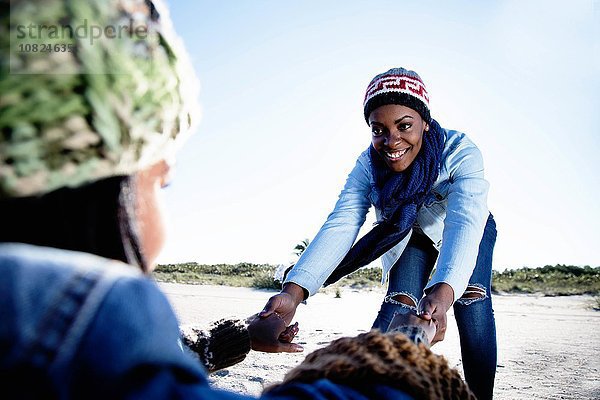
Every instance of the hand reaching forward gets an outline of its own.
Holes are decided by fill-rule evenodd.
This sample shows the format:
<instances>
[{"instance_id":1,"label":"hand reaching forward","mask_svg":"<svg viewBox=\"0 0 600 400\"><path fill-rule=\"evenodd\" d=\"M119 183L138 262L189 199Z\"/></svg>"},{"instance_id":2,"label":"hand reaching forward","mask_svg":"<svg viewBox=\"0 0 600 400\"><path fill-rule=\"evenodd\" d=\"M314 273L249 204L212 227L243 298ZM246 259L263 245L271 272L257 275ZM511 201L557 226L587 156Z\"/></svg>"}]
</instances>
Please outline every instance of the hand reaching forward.
<instances>
[{"instance_id":1,"label":"hand reaching forward","mask_svg":"<svg viewBox=\"0 0 600 400\"><path fill-rule=\"evenodd\" d=\"M250 336L252 349L257 351L270 352L299 352L303 351L303 347L295 343L291 343L298 331L298 324L287 326L283 319L276 314L272 314L266 318L261 318L256 314L248 319L248 329Z\"/></svg>"},{"instance_id":2,"label":"hand reaching forward","mask_svg":"<svg viewBox=\"0 0 600 400\"><path fill-rule=\"evenodd\" d=\"M298 324L290 325L296 311L297 306L304 298L304 290L299 286L293 283L287 283L279 294L272 296L268 301L263 310L249 321L249 328L251 339L253 349L266 352L298 352L303 351L303 348L297 344L291 343L298 331Z\"/></svg>"},{"instance_id":3,"label":"hand reaching forward","mask_svg":"<svg viewBox=\"0 0 600 400\"><path fill-rule=\"evenodd\" d=\"M431 320L435 323L437 330L434 338L431 343L432 345L440 341L444 340L447 324L447 319L446 314L454 299L454 293L452 287L445 283L439 283L432 287L432 288L426 296L421 299L418 305L417 310L419 317L427 321Z\"/></svg>"},{"instance_id":4,"label":"hand reaching forward","mask_svg":"<svg viewBox=\"0 0 600 400\"><path fill-rule=\"evenodd\" d=\"M265 318L273 314L277 314L285 321L286 325L290 324L295 314L297 307L304 299L304 290L298 285L294 283L287 283L279 294L272 296L268 301L264 308L259 314L259 318Z\"/></svg>"},{"instance_id":5,"label":"hand reaching forward","mask_svg":"<svg viewBox=\"0 0 600 400\"><path fill-rule=\"evenodd\" d=\"M433 343L435 337L436 331L436 326L433 321L430 320L428 321L418 316L413 312L406 313L400 313L396 314L390 323L388 328L388 332L392 332L399 329L403 327L417 327L422 329L426 337L428 345L429 344ZM407 332L403 332L400 330L403 334Z\"/></svg>"}]
</instances>

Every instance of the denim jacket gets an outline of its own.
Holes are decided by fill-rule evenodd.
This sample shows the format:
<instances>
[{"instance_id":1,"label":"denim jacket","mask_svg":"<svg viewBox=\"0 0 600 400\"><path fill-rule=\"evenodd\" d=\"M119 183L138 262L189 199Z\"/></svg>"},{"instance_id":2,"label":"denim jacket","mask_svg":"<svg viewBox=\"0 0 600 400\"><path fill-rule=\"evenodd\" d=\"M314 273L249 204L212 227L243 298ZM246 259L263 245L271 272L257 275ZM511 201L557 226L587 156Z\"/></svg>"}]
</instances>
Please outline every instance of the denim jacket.
<instances>
[{"instance_id":1,"label":"denim jacket","mask_svg":"<svg viewBox=\"0 0 600 400\"><path fill-rule=\"evenodd\" d=\"M13 399L68 399L72 398L93 399L249 399L253 398L210 388L200 363L182 349L176 317L166 298L153 281L128 265L87 254L22 244L0 244L0 358L0 384L2 391ZM407 400L413 398L384 385L367 384L364 388L354 389L323 379L310 384L286 384L264 396L265 399L329 399L346 400L391 399Z\"/></svg>"},{"instance_id":2,"label":"denim jacket","mask_svg":"<svg viewBox=\"0 0 600 400\"><path fill-rule=\"evenodd\" d=\"M446 136L439 176L418 213L417 220L418 226L433 242L439 252L436 269L425 290L438 283L445 282L453 288L455 300L463 294L474 269L480 242L488 215L487 196L489 185L484 178L483 160L480 151L464 133L452 130L444 130ZM307 290L311 296L315 294L352 246L371 206L377 203L374 179L371 172L368 148L359 156L354 168L350 173L333 211L287 277L286 282L294 282ZM410 234L382 256L382 285L386 282L390 270L404 250L410 238ZM380 211L375 206L375 216L380 219Z\"/></svg>"}]
</instances>

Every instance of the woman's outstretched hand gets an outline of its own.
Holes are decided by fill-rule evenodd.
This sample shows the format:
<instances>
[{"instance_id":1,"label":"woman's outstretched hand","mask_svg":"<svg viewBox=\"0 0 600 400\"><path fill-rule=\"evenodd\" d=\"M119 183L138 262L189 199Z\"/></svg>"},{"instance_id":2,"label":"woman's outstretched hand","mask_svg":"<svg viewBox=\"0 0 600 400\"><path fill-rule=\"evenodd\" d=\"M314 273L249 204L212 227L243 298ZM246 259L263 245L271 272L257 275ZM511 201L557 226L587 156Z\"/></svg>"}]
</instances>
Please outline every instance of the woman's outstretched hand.
<instances>
[{"instance_id":1,"label":"woman's outstretched hand","mask_svg":"<svg viewBox=\"0 0 600 400\"><path fill-rule=\"evenodd\" d=\"M290 325L296 311L297 307L304 299L304 289L293 283L286 283L279 294L275 295L270 298L262 311L249 321L249 330L253 349L266 352L298 352L303 351L303 347L297 344L291 343L298 331L298 323Z\"/></svg>"},{"instance_id":2,"label":"woman's outstretched hand","mask_svg":"<svg viewBox=\"0 0 600 400\"><path fill-rule=\"evenodd\" d=\"M265 318L260 318L257 313L248 319L248 330L250 337L252 350L267 352L299 352L303 351L303 347L295 343L291 343L298 332L299 328L297 323L289 326L276 314L272 314Z\"/></svg>"},{"instance_id":3,"label":"woman's outstretched hand","mask_svg":"<svg viewBox=\"0 0 600 400\"><path fill-rule=\"evenodd\" d=\"M426 296L421 299L418 305L417 310L419 317L427 321L432 320L435 324L437 328L435 336L431 343L432 345L440 341L444 340L447 324L447 319L446 314L454 299L454 292L451 286L445 283L439 283L432 287L432 288Z\"/></svg>"},{"instance_id":4,"label":"woman's outstretched hand","mask_svg":"<svg viewBox=\"0 0 600 400\"><path fill-rule=\"evenodd\" d=\"M280 293L271 297L268 301L263 310L259 314L259 318L266 318L273 314L277 314L285 321L286 325L290 324L295 314L297 307L304 299L304 289L295 283L286 283Z\"/></svg>"}]
</instances>

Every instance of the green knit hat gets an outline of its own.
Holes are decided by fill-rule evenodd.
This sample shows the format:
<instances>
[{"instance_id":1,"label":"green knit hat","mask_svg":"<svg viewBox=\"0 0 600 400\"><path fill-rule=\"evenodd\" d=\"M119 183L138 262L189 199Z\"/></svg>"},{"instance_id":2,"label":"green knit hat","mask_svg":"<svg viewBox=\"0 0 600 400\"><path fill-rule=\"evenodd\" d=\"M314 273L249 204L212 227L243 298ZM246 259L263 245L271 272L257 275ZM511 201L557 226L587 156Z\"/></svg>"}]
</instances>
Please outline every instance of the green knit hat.
<instances>
[{"instance_id":1,"label":"green knit hat","mask_svg":"<svg viewBox=\"0 0 600 400\"><path fill-rule=\"evenodd\" d=\"M197 81L181 42L174 34L167 11L160 1L126 0L0 0L2 6L0 20L0 181L0 198L40 195L65 186L74 187L115 175L130 175L163 159L171 160L186 133L190 133L198 116Z\"/></svg>"}]
</instances>

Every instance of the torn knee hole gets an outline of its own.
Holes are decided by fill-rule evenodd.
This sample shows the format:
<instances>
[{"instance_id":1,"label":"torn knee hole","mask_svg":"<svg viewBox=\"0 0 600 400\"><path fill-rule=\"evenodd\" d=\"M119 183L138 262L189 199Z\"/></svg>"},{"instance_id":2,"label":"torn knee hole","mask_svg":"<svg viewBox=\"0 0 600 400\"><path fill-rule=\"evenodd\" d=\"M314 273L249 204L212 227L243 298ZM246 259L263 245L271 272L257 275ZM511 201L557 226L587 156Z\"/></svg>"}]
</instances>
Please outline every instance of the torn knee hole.
<instances>
[{"instance_id":1,"label":"torn knee hole","mask_svg":"<svg viewBox=\"0 0 600 400\"><path fill-rule=\"evenodd\" d=\"M385 302L386 302L402 306L403 307L411 309L416 310L417 303L417 299L409 293L392 293L385 297Z\"/></svg>"},{"instance_id":2,"label":"torn knee hole","mask_svg":"<svg viewBox=\"0 0 600 400\"><path fill-rule=\"evenodd\" d=\"M471 286L469 285L463 295L462 298L472 299L475 298L480 298L485 296L486 292L485 288L480 287L476 286Z\"/></svg>"},{"instance_id":3,"label":"torn knee hole","mask_svg":"<svg viewBox=\"0 0 600 400\"><path fill-rule=\"evenodd\" d=\"M468 305L476 301L482 300L487 297L486 292L486 288L480 285L468 285L466 289L461 298L456 301L460 304Z\"/></svg>"},{"instance_id":4,"label":"torn knee hole","mask_svg":"<svg viewBox=\"0 0 600 400\"><path fill-rule=\"evenodd\" d=\"M416 304L414 300L408 296L404 295L396 295L390 298L396 301L396 302L401 303L404 305L406 305L412 307L416 307Z\"/></svg>"}]
</instances>

